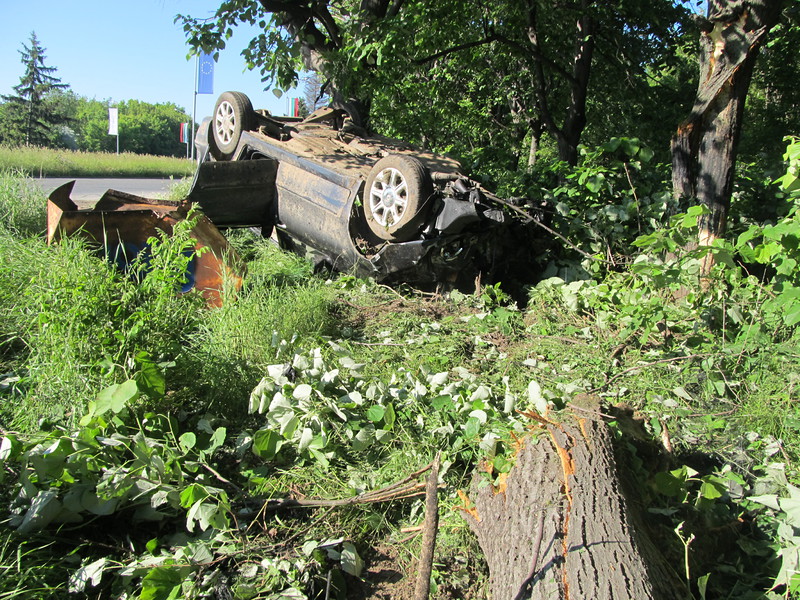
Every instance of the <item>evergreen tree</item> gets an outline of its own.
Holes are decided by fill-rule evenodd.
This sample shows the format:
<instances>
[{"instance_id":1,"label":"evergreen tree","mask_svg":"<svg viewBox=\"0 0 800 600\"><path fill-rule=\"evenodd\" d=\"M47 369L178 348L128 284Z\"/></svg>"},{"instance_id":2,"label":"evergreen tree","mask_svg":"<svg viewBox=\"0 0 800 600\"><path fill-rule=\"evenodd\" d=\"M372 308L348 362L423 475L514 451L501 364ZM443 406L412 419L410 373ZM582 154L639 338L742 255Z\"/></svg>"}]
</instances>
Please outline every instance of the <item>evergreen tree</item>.
<instances>
[{"instance_id":1,"label":"evergreen tree","mask_svg":"<svg viewBox=\"0 0 800 600\"><path fill-rule=\"evenodd\" d=\"M68 84L63 84L53 74L57 69L45 65L45 50L40 44L34 31L30 38L30 47L24 44L20 53L25 70L19 84L13 88L15 95L2 96L4 103L3 112L4 116L3 131L0 136L4 142L29 145L51 145L59 136L60 126L67 122L68 118L60 112L53 110L53 104L48 102L48 97L52 92L68 88Z\"/></svg>"}]
</instances>

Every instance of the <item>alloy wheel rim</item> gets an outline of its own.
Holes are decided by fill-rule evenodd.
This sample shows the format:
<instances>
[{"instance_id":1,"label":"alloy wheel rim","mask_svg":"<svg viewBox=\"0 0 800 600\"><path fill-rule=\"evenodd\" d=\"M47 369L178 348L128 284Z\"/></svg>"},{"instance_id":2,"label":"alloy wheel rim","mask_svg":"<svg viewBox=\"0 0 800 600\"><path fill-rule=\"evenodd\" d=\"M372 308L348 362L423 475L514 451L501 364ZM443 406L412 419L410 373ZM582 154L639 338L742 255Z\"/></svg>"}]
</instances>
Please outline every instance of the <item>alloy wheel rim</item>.
<instances>
[{"instance_id":1,"label":"alloy wheel rim","mask_svg":"<svg viewBox=\"0 0 800 600\"><path fill-rule=\"evenodd\" d=\"M383 227L389 227L401 221L408 204L408 184L401 172L395 168L386 168L378 173L371 186L369 197L369 204L374 220Z\"/></svg>"}]
</instances>

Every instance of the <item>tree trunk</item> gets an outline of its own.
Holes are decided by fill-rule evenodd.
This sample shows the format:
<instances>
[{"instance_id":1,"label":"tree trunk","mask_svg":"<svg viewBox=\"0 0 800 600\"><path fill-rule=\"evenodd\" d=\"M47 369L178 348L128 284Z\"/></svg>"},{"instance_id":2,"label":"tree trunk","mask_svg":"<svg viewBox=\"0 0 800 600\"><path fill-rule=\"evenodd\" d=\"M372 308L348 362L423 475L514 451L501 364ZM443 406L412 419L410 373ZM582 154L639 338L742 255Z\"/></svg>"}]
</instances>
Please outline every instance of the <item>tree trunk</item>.
<instances>
[{"instance_id":1,"label":"tree trunk","mask_svg":"<svg viewBox=\"0 0 800 600\"><path fill-rule=\"evenodd\" d=\"M527 8L527 35L534 67L534 85L536 92L539 117L548 132L556 140L559 158L571 165L576 165L578 158L578 147L583 130L586 124L586 106L592 61L596 40L596 24L590 10L591 1L585 0L580 1L580 14L576 21L573 63L572 70L563 74L569 82L569 100L562 126L558 126L553 115L548 94L549 87L544 68L544 58L539 38L536 0L529 0Z\"/></svg>"},{"instance_id":2,"label":"tree trunk","mask_svg":"<svg viewBox=\"0 0 800 600\"><path fill-rule=\"evenodd\" d=\"M674 193L680 202L698 202L710 210L699 222L699 244L709 246L716 239L724 236L734 178L736 155L741 129L743 111L758 50L768 32L777 23L783 0L768 0L732 1L717 0L709 3L709 15L701 23L700 81L694 105L688 120L679 127L672 143L673 185ZM709 260L703 270L707 272L711 265Z\"/></svg>"},{"instance_id":3,"label":"tree trunk","mask_svg":"<svg viewBox=\"0 0 800 600\"><path fill-rule=\"evenodd\" d=\"M579 408L559 423L535 417L542 428L527 438L507 479L500 489L481 484L477 475L470 493L475 507L465 511L469 526L475 533L488 563L493 600L543 599L604 600L685 600L689 595L684 581L677 576L665 558L649 539L636 506L626 495L614 456L610 431L601 418L596 399L586 398L585 408Z\"/></svg>"},{"instance_id":4,"label":"tree trunk","mask_svg":"<svg viewBox=\"0 0 800 600\"><path fill-rule=\"evenodd\" d=\"M258 0L264 9L277 15L281 21L281 25L300 45L300 52L304 66L308 70L325 75L327 63L326 53L341 48L342 42L340 29L329 9L327 2L314 2L310 0L297 1L293 0ZM334 107L343 109L349 114L355 125L364 127L368 119L369 103L367 99L357 99L346 97L335 80L329 78L327 91L331 98ZM377 20L383 16L393 14L400 9L402 2L398 0L390 7L388 0L363 0L361 17L365 22Z\"/></svg>"},{"instance_id":5,"label":"tree trunk","mask_svg":"<svg viewBox=\"0 0 800 600\"><path fill-rule=\"evenodd\" d=\"M537 161L538 157L539 145L541 137L541 129L531 128L531 139L529 148L528 159L528 167L530 168L534 167Z\"/></svg>"}]
</instances>

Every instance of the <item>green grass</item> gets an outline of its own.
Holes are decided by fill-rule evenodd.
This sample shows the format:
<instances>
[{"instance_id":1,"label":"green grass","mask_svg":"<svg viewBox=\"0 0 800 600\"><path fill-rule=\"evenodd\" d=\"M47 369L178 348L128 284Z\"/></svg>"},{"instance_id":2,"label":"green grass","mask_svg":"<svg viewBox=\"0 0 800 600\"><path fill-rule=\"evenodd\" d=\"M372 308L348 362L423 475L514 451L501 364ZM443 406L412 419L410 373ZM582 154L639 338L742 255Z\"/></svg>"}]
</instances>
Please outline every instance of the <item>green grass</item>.
<instances>
[{"instance_id":1,"label":"green grass","mask_svg":"<svg viewBox=\"0 0 800 600\"><path fill-rule=\"evenodd\" d=\"M66 583L71 570L69 564L75 562L58 555L55 542L45 539L25 539L10 531L0 530L0 600L42 600L48 598L58 599L67 596Z\"/></svg>"},{"instance_id":2,"label":"green grass","mask_svg":"<svg viewBox=\"0 0 800 600\"><path fill-rule=\"evenodd\" d=\"M426 464L441 449L445 458L436 581L443 597L483 597L487 575L475 542L458 513L457 489L467 489L490 433L497 436L499 454L506 452L511 429L526 430L519 414L545 399L556 410L580 393L598 394L609 411L621 404L633 415L634 443L620 434L620 453L633 453L640 464L633 474L656 509L694 524L702 536L702 520L714 516L754 519L754 509L729 496L720 499L705 513L701 502L681 503L653 492L653 475L691 463L701 477L714 477L722 464L731 465L753 485L763 485L766 464L786 460L791 481L800 443L800 361L792 331L784 331L780 341L733 347L719 336L706 333L620 337L619 314L598 321L590 310L578 310L554 296L539 296L523 312L506 305L500 294L426 296L344 276L322 279L308 263L247 232L232 232L228 238L249 267L243 288L218 309L207 309L193 296L176 297L170 269L158 270L137 286L75 239L48 248L42 240L44 197L22 177L0 175L0 433L18 441L79 430L87 443L54 469L53 489L66 490L80 473L70 471L100 438L108 443L103 459L125 456L114 444L142 443L140 427L170 414L170 436L138 446L148 451L172 447L168 476L185 467L187 480L225 492L242 507L250 507L254 497L318 496L343 497L397 482ZM302 544L332 538L350 539L367 558L377 548L392 548L399 569L412 569L420 541L399 533L400 527L417 525L423 516L420 499L367 507L259 515L243 540L234 529L220 551L219 575L235 582L239 567L269 559L290 561L283 571L258 566L262 593L279 591L290 580L323 590L327 573L339 563L323 552L308 556ZM54 530L19 547L13 534L0 529L0 598L56 597L63 589L67 567L54 563L66 538ZM147 555L146 546L155 538L160 551L168 552L175 533L185 535L186 511L152 529L132 523L130 509L110 516L130 537L109 550L94 519L73 525L81 542L71 550L86 562L107 554L124 565ZM247 414L249 394L270 371L286 378L273 400L307 398L309 409L285 423L283 446L269 459L257 457L246 445L269 426L270 406L261 414ZM165 391L137 399L128 415L122 410L82 429L79 421L101 392L116 384L156 373L163 376ZM770 574L763 534L743 541L762 554L706 564L713 585L724 591L726 570L746 564L755 574L751 586ZM226 445L204 464L188 448L218 427L226 427ZM20 505L12 459L0 473L0 522L9 504ZM124 580L107 573L95 597L137 593L141 575ZM290 439L294 428L326 442L327 465ZM167 265L182 261L179 235L161 249ZM667 457L656 449L665 428L676 450ZM369 412L377 405L394 407L395 423ZM360 432L384 431L383 441L367 437L368 445L354 444ZM433 375L446 372L453 386L446 391L434 386ZM678 521L667 526L663 545L681 544L672 532ZM782 543L771 528L776 516L761 521L774 543ZM319 347L320 365L301 365ZM187 492L171 480L168 496ZM213 528L193 541L208 544ZM659 460L638 451L646 445ZM301 384L312 390L294 397ZM110 438L103 427L118 427Z\"/></svg>"},{"instance_id":3,"label":"green grass","mask_svg":"<svg viewBox=\"0 0 800 600\"><path fill-rule=\"evenodd\" d=\"M33 177L91 177L174 178L191 177L196 167L195 162L188 159L127 153L120 154L83 152L29 147L12 147L0 145L0 172L18 172Z\"/></svg>"},{"instance_id":4,"label":"green grass","mask_svg":"<svg viewBox=\"0 0 800 600\"><path fill-rule=\"evenodd\" d=\"M3 173L0 169L0 227L20 237L44 234L46 227L46 198L40 188L31 180L23 176L19 170Z\"/></svg>"}]
</instances>

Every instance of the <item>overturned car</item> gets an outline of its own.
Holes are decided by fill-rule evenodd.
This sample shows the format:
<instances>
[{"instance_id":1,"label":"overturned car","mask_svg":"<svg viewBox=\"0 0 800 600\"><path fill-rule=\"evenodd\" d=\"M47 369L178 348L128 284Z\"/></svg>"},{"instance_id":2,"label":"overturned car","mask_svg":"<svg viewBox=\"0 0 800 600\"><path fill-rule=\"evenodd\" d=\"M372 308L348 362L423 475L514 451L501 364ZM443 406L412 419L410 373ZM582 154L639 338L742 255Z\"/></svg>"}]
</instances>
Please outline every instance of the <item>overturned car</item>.
<instances>
[{"instance_id":1,"label":"overturned car","mask_svg":"<svg viewBox=\"0 0 800 600\"><path fill-rule=\"evenodd\" d=\"M203 120L194 139L200 162L188 200L197 203L217 227L257 227L285 248L309 255L320 265L388 282L403 281L419 285L469 286L477 277L492 278L505 267L508 250L519 252L520 242L512 233L518 226L504 209L508 204L462 174L460 164L453 159L418 150L395 140L369 135L350 120L344 111L327 108L319 109L305 119L272 116L266 110L254 110L248 96L238 92L224 92L217 100L213 115Z\"/></svg>"}]
</instances>

